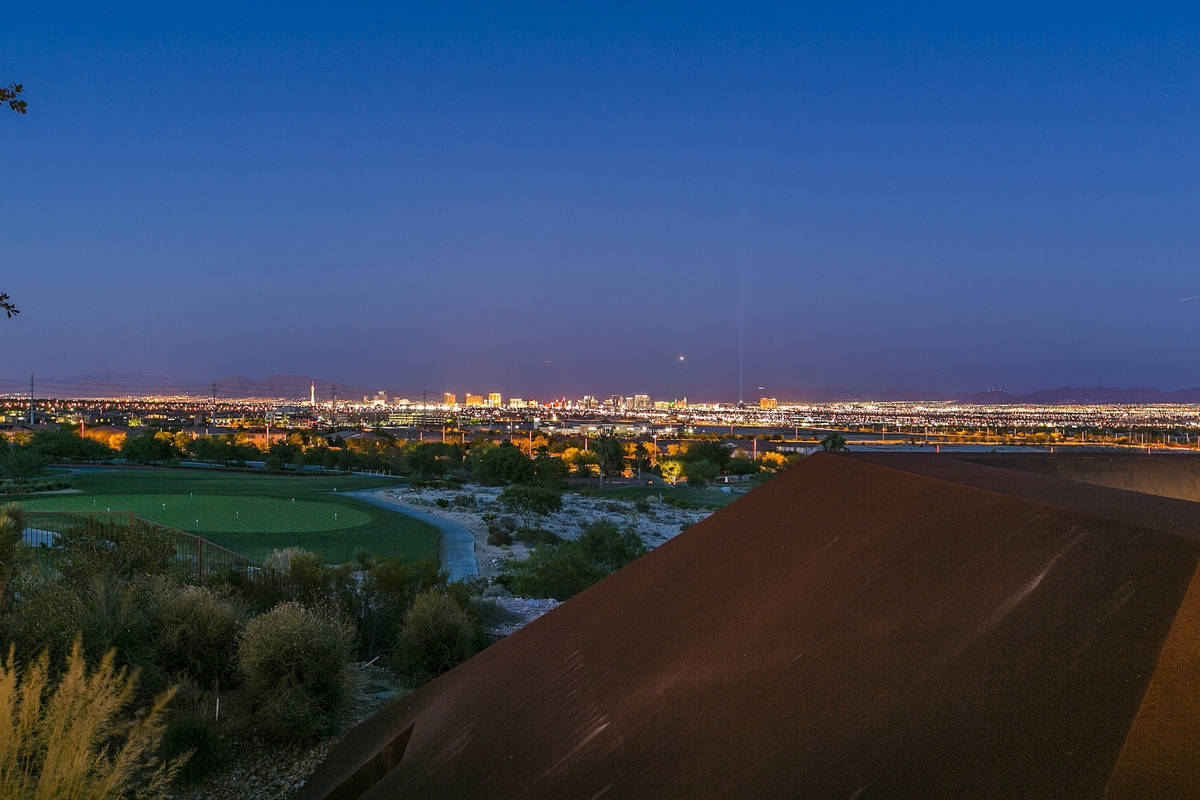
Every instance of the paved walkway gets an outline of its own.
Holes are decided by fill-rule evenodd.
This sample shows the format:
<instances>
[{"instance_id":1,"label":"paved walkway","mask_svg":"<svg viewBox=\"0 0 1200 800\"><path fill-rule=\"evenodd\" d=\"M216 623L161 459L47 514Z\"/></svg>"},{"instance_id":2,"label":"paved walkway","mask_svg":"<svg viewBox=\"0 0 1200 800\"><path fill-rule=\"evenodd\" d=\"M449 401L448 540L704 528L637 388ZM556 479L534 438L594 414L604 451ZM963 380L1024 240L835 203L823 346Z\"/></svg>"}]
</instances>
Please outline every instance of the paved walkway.
<instances>
[{"instance_id":1,"label":"paved walkway","mask_svg":"<svg viewBox=\"0 0 1200 800\"><path fill-rule=\"evenodd\" d=\"M439 557L441 568L449 573L449 581L458 581L477 576L478 568L474 550L475 536L473 532L459 524L412 508L379 496L383 490L373 489L343 493L394 512L404 514L432 525L440 531Z\"/></svg>"}]
</instances>

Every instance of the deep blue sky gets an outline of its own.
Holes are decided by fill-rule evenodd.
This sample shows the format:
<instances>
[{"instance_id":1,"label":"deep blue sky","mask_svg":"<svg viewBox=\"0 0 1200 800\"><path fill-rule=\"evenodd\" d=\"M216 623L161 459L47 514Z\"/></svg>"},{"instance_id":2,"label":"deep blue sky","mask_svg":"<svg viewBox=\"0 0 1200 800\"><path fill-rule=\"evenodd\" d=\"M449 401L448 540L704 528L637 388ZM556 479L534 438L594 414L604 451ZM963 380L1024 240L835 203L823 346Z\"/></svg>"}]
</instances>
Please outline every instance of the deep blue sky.
<instances>
[{"instance_id":1,"label":"deep blue sky","mask_svg":"<svg viewBox=\"0 0 1200 800\"><path fill-rule=\"evenodd\" d=\"M127 371L193 380L286 372L412 391L490 391L545 397L565 393L737 394L740 320L744 319L746 397L809 386L1024 390L1062 384L1200 385L1200 300L1179 302L1200 292L1200 26L1195 18L1078 8L821 4L820 10L742 4L376 4L387 8L304 3L94 4L7 7L0 25L0 83L24 82L31 112L1 115L0 284L25 312L0 327L0 377Z\"/></svg>"}]
</instances>

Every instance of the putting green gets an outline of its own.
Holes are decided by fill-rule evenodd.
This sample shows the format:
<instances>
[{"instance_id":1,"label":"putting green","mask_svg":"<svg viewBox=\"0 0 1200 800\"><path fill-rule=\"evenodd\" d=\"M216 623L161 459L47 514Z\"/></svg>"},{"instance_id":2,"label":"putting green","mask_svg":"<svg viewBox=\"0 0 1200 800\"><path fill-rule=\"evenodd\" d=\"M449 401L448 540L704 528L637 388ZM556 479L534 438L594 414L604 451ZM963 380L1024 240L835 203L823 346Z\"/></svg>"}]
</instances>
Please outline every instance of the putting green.
<instances>
[{"instance_id":1,"label":"putting green","mask_svg":"<svg viewBox=\"0 0 1200 800\"><path fill-rule=\"evenodd\" d=\"M362 525L371 521L371 516L358 509L335 502L244 495L162 494L112 494L108 495L63 495L22 501L22 505L32 511L128 511L137 516L188 532L284 533L340 530Z\"/></svg>"}]
</instances>

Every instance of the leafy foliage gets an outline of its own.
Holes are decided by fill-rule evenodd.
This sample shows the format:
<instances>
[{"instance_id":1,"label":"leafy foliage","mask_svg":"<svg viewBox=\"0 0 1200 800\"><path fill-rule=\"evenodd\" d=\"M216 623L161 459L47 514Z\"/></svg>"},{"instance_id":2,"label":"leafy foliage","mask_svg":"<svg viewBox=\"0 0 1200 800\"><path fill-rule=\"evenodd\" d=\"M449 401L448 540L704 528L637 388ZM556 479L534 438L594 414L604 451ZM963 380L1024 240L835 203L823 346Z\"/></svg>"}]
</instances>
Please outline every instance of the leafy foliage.
<instances>
[{"instance_id":1,"label":"leafy foliage","mask_svg":"<svg viewBox=\"0 0 1200 800\"><path fill-rule=\"evenodd\" d=\"M398 638L394 657L401 674L414 682L421 682L442 674L473 655L476 650L480 621L444 592L431 589L419 594L405 616L403 627Z\"/></svg>"},{"instance_id":2,"label":"leafy foliage","mask_svg":"<svg viewBox=\"0 0 1200 800\"><path fill-rule=\"evenodd\" d=\"M12 446L5 452L0 454L0 474L18 480L27 480L41 474L47 462L45 457L28 446Z\"/></svg>"},{"instance_id":3,"label":"leafy foliage","mask_svg":"<svg viewBox=\"0 0 1200 800\"><path fill-rule=\"evenodd\" d=\"M19 504L11 503L0 507L0 609L5 608L8 584L13 574L16 559L26 522L26 515L24 510Z\"/></svg>"},{"instance_id":4,"label":"leafy foliage","mask_svg":"<svg viewBox=\"0 0 1200 800\"><path fill-rule=\"evenodd\" d=\"M120 456L130 462L145 464L164 461L177 457L179 453L170 436L152 432L148 432L140 435L127 437L121 447Z\"/></svg>"},{"instance_id":5,"label":"leafy foliage","mask_svg":"<svg viewBox=\"0 0 1200 800\"><path fill-rule=\"evenodd\" d=\"M504 485L529 482L534 476L534 463L520 450L507 441L497 446L489 445L477 446L471 450L468 461L476 480L485 485Z\"/></svg>"},{"instance_id":6,"label":"leafy foliage","mask_svg":"<svg viewBox=\"0 0 1200 800\"><path fill-rule=\"evenodd\" d=\"M499 497L499 502L506 511L520 517L527 528L536 528L543 517L562 510L562 492L535 484L509 486L502 491Z\"/></svg>"},{"instance_id":7,"label":"leafy foliage","mask_svg":"<svg viewBox=\"0 0 1200 800\"><path fill-rule=\"evenodd\" d=\"M245 680L248 698L264 733L281 740L303 740L327 730L333 714L349 700L351 685L347 665L352 654L353 629L331 612L309 608L297 602L286 602L247 623L239 646L239 661Z\"/></svg>"},{"instance_id":8,"label":"leafy foliage","mask_svg":"<svg viewBox=\"0 0 1200 800\"><path fill-rule=\"evenodd\" d=\"M624 448L620 440L613 436L601 436L596 440L594 450L598 466L603 478L608 479L624 474L626 465Z\"/></svg>"},{"instance_id":9,"label":"leafy foliage","mask_svg":"<svg viewBox=\"0 0 1200 800\"><path fill-rule=\"evenodd\" d=\"M690 444L682 457L684 461L690 464L699 461L708 461L716 467L718 474L724 472L732 458L732 449L728 444L717 441L697 441Z\"/></svg>"},{"instance_id":10,"label":"leafy foliage","mask_svg":"<svg viewBox=\"0 0 1200 800\"><path fill-rule=\"evenodd\" d=\"M820 444L823 451L828 452L844 451L848 449L845 438L839 433L835 431L831 431L821 440Z\"/></svg>"},{"instance_id":11,"label":"leafy foliage","mask_svg":"<svg viewBox=\"0 0 1200 800\"><path fill-rule=\"evenodd\" d=\"M8 105L11 110L23 114L27 113L27 102L20 97L24 90L23 84L11 83L6 87L0 87L0 105ZM0 297L8 297L5 295L0 295Z\"/></svg>"},{"instance_id":12,"label":"leafy foliage","mask_svg":"<svg viewBox=\"0 0 1200 800\"><path fill-rule=\"evenodd\" d=\"M720 473L719 467L714 463L709 460L698 460L686 461L684 467L688 485L693 486L704 486L710 481L716 478Z\"/></svg>"},{"instance_id":13,"label":"leafy foliage","mask_svg":"<svg viewBox=\"0 0 1200 800\"><path fill-rule=\"evenodd\" d=\"M601 520L586 526L583 534L578 540L537 548L528 560L517 564L500 578L501 583L517 594L533 597L547 597L564 600L578 593L646 552L645 546L632 528L621 530L613 522Z\"/></svg>"},{"instance_id":14,"label":"leafy foliage","mask_svg":"<svg viewBox=\"0 0 1200 800\"><path fill-rule=\"evenodd\" d=\"M158 632L157 639L161 649L160 664L168 672L185 674L202 685L231 685L239 676L236 669L239 633L242 625L239 613L231 601L212 588L203 586L176 586L159 582L161 598L156 610L155 621Z\"/></svg>"}]
</instances>

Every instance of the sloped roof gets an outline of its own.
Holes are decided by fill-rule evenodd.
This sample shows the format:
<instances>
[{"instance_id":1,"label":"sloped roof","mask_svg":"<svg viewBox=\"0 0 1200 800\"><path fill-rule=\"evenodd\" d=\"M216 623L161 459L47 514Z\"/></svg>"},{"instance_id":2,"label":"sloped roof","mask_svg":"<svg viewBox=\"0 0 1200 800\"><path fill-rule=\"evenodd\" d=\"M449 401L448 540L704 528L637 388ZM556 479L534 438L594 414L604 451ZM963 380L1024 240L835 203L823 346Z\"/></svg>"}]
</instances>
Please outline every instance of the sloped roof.
<instances>
[{"instance_id":1,"label":"sloped roof","mask_svg":"<svg viewBox=\"0 0 1200 800\"><path fill-rule=\"evenodd\" d=\"M301 797L787 797L996 796L1051 797L1142 796L1200 786L1195 754L1179 753L1197 740L1198 699L1192 687L1200 637L1200 589L1193 585L1200 554L1200 515L1193 504L932 456L894 459L817 454L352 730L304 787ZM1187 737L1167 751L1158 744L1173 735Z\"/></svg>"}]
</instances>

